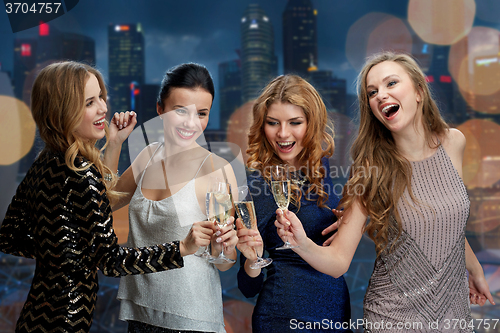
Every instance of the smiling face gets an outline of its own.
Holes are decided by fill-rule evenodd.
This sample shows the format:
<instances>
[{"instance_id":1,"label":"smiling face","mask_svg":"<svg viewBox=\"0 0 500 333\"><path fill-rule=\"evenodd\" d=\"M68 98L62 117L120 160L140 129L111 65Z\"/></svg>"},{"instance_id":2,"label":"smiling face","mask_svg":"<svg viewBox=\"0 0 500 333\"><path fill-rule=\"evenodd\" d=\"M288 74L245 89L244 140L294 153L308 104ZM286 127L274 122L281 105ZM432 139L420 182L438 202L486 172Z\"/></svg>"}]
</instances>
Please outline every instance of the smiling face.
<instances>
[{"instance_id":1,"label":"smiling face","mask_svg":"<svg viewBox=\"0 0 500 333\"><path fill-rule=\"evenodd\" d=\"M94 74L89 74L89 77L85 86L84 95L85 96L84 115L82 121L75 130L75 135L80 137L85 140L98 140L104 137L105 133L105 116L107 111L107 107L102 95L102 91L98 81Z\"/></svg>"},{"instance_id":2,"label":"smiling face","mask_svg":"<svg viewBox=\"0 0 500 333\"><path fill-rule=\"evenodd\" d=\"M201 135L207 126L208 122L210 109L212 104L212 95L204 89L173 88L168 96L164 101L164 109L157 105L157 111L163 120L164 126L165 142L187 148L195 144L196 139Z\"/></svg>"},{"instance_id":3,"label":"smiling face","mask_svg":"<svg viewBox=\"0 0 500 333\"><path fill-rule=\"evenodd\" d=\"M366 79L367 88L366 89L371 110L376 118L388 129L393 133L397 133L408 128L412 123L421 126L422 109L420 104L421 100L421 94L415 88L414 84L407 72L400 64L392 61L384 61L372 67L368 73Z\"/></svg>"},{"instance_id":4,"label":"smiling face","mask_svg":"<svg viewBox=\"0 0 500 333\"><path fill-rule=\"evenodd\" d=\"M288 103L275 102L269 107L265 121L264 130L267 140L281 160L285 161L297 168L301 168L298 164L298 156L303 148L303 140L306 134L307 124L307 120L303 110L301 107Z\"/></svg>"}]
</instances>

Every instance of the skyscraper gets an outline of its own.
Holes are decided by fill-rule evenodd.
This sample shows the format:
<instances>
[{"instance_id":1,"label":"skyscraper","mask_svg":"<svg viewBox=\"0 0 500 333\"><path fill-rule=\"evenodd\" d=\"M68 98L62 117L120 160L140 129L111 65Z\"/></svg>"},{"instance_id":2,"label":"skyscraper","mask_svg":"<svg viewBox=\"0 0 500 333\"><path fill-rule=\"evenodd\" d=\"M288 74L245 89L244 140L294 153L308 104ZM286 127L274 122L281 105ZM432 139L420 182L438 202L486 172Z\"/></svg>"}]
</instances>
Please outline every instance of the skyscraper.
<instances>
[{"instance_id":1,"label":"skyscraper","mask_svg":"<svg viewBox=\"0 0 500 333\"><path fill-rule=\"evenodd\" d=\"M328 110L342 114L347 115L346 102L346 80L334 77L331 70L314 70L309 72L309 81L316 89L320 94Z\"/></svg>"},{"instance_id":2,"label":"skyscraper","mask_svg":"<svg viewBox=\"0 0 500 333\"><path fill-rule=\"evenodd\" d=\"M31 87L35 76L35 71L55 61L69 60L85 62L89 64L95 64L95 44L94 40L86 36L78 34L62 32L44 23L39 26L39 34L37 38L20 38L14 40L14 83L15 95L18 99L23 100L28 106L31 91Z\"/></svg>"},{"instance_id":3,"label":"skyscraper","mask_svg":"<svg viewBox=\"0 0 500 333\"><path fill-rule=\"evenodd\" d=\"M79 34L62 32L58 30L46 23L39 25L39 34L37 38L22 38L14 40L14 89L16 98L23 100L29 107L32 84L38 71L49 64L58 61L70 60L83 62L93 65L95 64L95 43L92 38ZM43 148L44 144L38 135L32 149L20 162L19 173L24 173L32 163L40 150Z\"/></svg>"},{"instance_id":4,"label":"skyscraper","mask_svg":"<svg viewBox=\"0 0 500 333\"><path fill-rule=\"evenodd\" d=\"M132 83L135 88L140 87L144 84L145 76L145 61L144 38L141 26L140 24L110 24L108 27L108 50L109 72L109 89L108 93L111 112L116 112L130 110L133 102L134 91L130 89Z\"/></svg>"},{"instance_id":5,"label":"skyscraper","mask_svg":"<svg viewBox=\"0 0 500 333\"><path fill-rule=\"evenodd\" d=\"M308 74L308 69L311 63L318 64L317 39L317 33L316 12L313 8L310 0L288 0L283 16L283 41L284 63L284 74L290 73L297 74L305 78Z\"/></svg>"},{"instance_id":6,"label":"skyscraper","mask_svg":"<svg viewBox=\"0 0 500 333\"><path fill-rule=\"evenodd\" d=\"M135 108L140 105L141 99L139 95L145 80L145 61L144 38L141 24L110 24L108 27L108 44L109 90L108 90L110 114L122 111L133 110L137 111L138 119L142 118L141 111ZM119 163L119 170L123 171L130 165L130 161L127 140L122 146Z\"/></svg>"},{"instance_id":7,"label":"skyscraper","mask_svg":"<svg viewBox=\"0 0 500 333\"><path fill-rule=\"evenodd\" d=\"M14 93L16 98L23 101L28 105L30 104L29 100L31 91L31 84L25 84L27 78L34 69L35 69L37 61L37 39L33 38L16 38L14 41L14 71L13 75L14 83Z\"/></svg>"},{"instance_id":8,"label":"skyscraper","mask_svg":"<svg viewBox=\"0 0 500 333\"><path fill-rule=\"evenodd\" d=\"M242 90L241 69L241 62L239 59L225 62L219 64L219 89L220 111L220 129L226 130L228 126L228 122L232 113L242 105L242 101L241 94Z\"/></svg>"},{"instance_id":9,"label":"skyscraper","mask_svg":"<svg viewBox=\"0 0 500 333\"><path fill-rule=\"evenodd\" d=\"M241 21L242 45L242 101L243 103L258 97L262 89L266 86L269 81L277 75L277 58L274 52L274 35L272 26L270 20L261 7L257 4L250 4L245 11Z\"/></svg>"}]
</instances>

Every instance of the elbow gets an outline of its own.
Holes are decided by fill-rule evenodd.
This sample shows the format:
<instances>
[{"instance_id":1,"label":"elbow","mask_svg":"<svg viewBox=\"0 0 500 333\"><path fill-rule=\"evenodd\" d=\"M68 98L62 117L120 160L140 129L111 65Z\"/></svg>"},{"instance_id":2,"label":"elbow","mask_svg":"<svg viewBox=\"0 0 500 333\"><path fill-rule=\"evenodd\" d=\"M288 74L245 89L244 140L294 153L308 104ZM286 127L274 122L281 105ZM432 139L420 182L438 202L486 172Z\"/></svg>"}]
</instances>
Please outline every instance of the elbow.
<instances>
[{"instance_id":1,"label":"elbow","mask_svg":"<svg viewBox=\"0 0 500 333\"><path fill-rule=\"evenodd\" d=\"M329 272L332 274L328 274L335 278L339 278L345 274L348 270L350 266L350 261L348 262L344 262L339 263L332 272Z\"/></svg>"}]
</instances>

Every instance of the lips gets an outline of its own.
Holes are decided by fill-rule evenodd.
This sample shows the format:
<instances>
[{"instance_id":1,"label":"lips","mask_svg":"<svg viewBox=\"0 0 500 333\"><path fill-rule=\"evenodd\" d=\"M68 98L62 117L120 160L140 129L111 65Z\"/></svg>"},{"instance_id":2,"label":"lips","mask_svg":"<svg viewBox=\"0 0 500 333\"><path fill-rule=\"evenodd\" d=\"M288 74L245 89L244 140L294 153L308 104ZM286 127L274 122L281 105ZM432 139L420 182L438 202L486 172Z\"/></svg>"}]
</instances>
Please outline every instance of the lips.
<instances>
[{"instance_id":1,"label":"lips","mask_svg":"<svg viewBox=\"0 0 500 333\"><path fill-rule=\"evenodd\" d=\"M195 135L196 131L191 131L183 129L177 128L176 129L176 130L179 136L183 139L190 139Z\"/></svg>"},{"instance_id":2,"label":"lips","mask_svg":"<svg viewBox=\"0 0 500 333\"><path fill-rule=\"evenodd\" d=\"M381 105L380 109L382 113L383 116L388 120L390 120L394 118L397 114L400 108L401 107L397 104L393 103L387 103L382 105Z\"/></svg>"},{"instance_id":3,"label":"lips","mask_svg":"<svg viewBox=\"0 0 500 333\"><path fill-rule=\"evenodd\" d=\"M293 148L295 145L295 141L283 141L279 142L276 142L277 144L278 149L280 152L287 153L293 150Z\"/></svg>"},{"instance_id":4,"label":"lips","mask_svg":"<svg viewBox=\"0 0 500 333\"><path fill-rule=\"evenodd\" d=\"M93 123L93 125L99 128L100 129L104 128L105 122L105 117L104 117L99 120Z\"/></svg>"}]
</instances>

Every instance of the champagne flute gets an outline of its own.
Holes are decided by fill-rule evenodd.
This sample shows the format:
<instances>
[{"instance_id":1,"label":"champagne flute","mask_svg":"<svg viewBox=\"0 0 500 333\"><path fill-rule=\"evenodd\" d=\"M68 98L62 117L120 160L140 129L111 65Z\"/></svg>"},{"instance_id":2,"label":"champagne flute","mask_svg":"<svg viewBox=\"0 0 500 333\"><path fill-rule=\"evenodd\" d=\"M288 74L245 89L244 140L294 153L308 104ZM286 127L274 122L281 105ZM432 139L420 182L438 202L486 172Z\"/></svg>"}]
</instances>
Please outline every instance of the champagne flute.
<instances>
[{"instance_id":1,"label":"champagne flute","mask_svg":"<svg viewBox=\"0 0 500 333\"><path fill-rule=\"evenodd\" d=\"M243 225L248 229L252 229L257 230L257 222L253 200L249 190L248 186L239 186L237 193L237 199L234 203L237 213L243 222ZM257 261L250 265L250 268L255 269L262 268L267 266L272 263L272 259L268 258L264 259L258 255L256 250L254 247L254 251L257 257Z\"/></svg>"},{"instance_id":2,"label":"champagne flute","mask_svg":"<svg viewBox=\"0 0 500 333\"><path fill-rule=\"evenodd\" d=\"M283 212L288 209L289 204L290 200L290 181L288 175L288 170L284 166L276 165L272 165L271 168L271 189L276 203L281 211ZM295 248L299 246L294 246L289 242L287 237L285 243L280 247L276 248L276 250L281 250Z\"/></svg>"},{"instance_id":3,"label":"champagne flute","mask_svg":"<svg viewBox=\"0 0 500 333\"><path fill-rule=\"evenodd\" d=\"M232 202L232 197L230 184L216 179L213 179L209 185L206 197L206 204L208 220L222 228L227 225L233 207ZM233 263L236 261L229 258L224 255L224 245L221 243L221 251L217 258L212 257L208 258L209 262L216 264Z\"/></svg>"}]
</instances>

